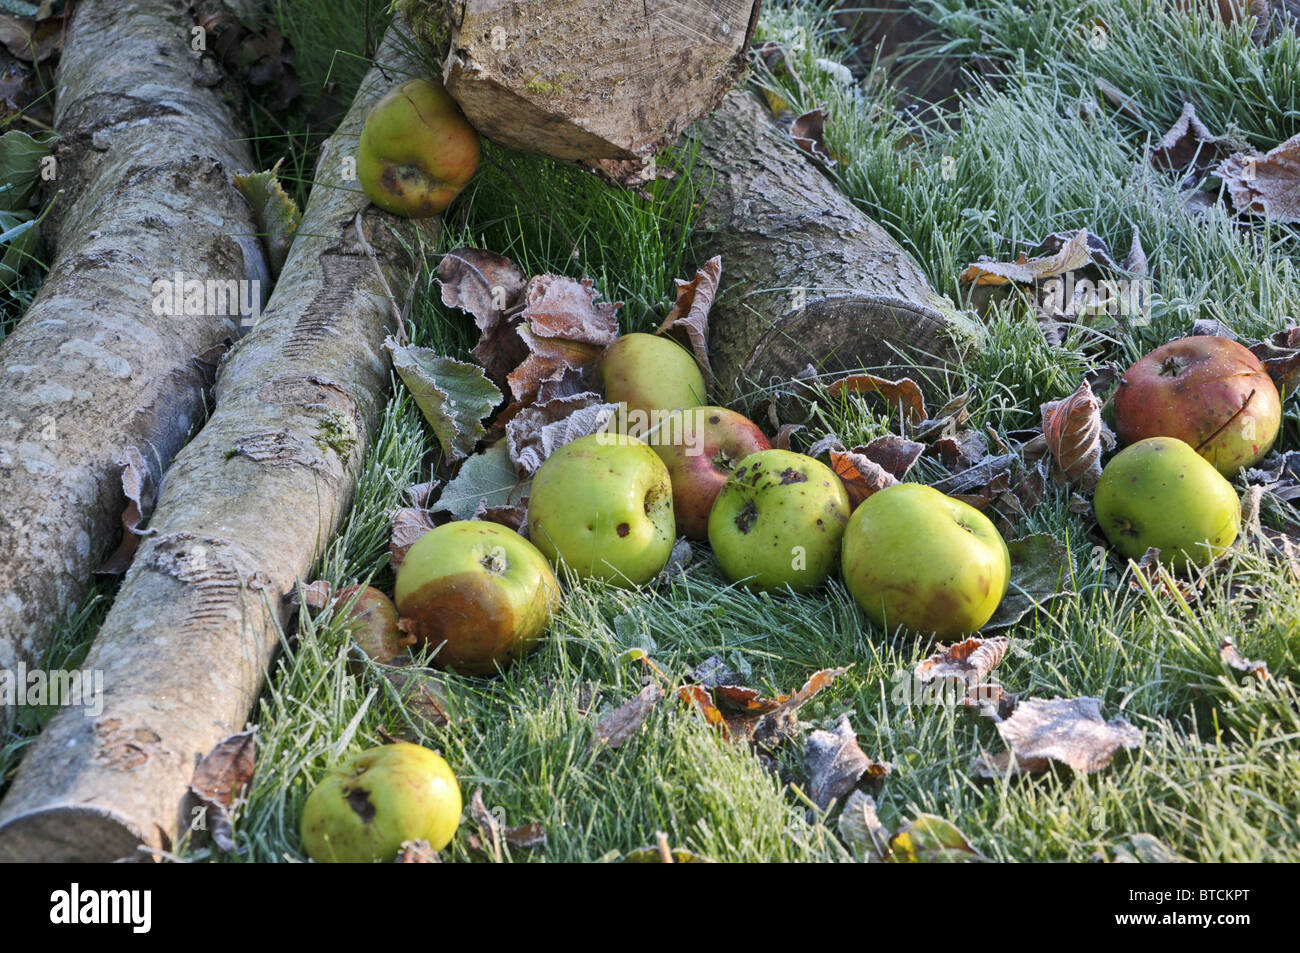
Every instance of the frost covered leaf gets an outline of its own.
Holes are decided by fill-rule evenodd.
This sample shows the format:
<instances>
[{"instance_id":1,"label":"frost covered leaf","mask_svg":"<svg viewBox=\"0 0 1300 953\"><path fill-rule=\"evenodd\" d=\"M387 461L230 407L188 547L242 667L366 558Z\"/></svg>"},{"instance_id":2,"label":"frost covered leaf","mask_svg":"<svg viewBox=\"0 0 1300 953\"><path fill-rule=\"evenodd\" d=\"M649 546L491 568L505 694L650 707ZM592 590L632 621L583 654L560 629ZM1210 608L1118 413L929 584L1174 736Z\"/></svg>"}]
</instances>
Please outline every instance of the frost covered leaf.
<instances>
[{"instance_id":1,"label":"frost covered leaf","mask_svg":"<svg viewBox=\"0 0 1300 953\"><path fill-rule=\"evenodd\" d=\"M506 426L506 440L511 460L517 472L524 476L531 476L553 452L571 441L604 430L617 410L617 405L606 403L598 393L587 392L567 397L559 397L519 410Z\"/></svg>"},{"instance_id":2,"label":"frost covered leaf","mask_svg":"<svg viewBox=\"0 0 1300 953\"><path fill-rule=\"evenodd\" d=\"M524 292L524 309L516 331L528 349L528 356L507 376L508 383L515 400L524 403L532 402L544 382L558 380L569 370L586 371L593 367L603 351L618 336L617 314L622 302L596 302L597 295L591 279L576 280L551 273L531 278Z\"/></svg>"},{"instance_id":3,"label":"frost covered leaf","mask_svg":"<svg viewBox=\"0 0 1300 953\"><path fill-rule=\"evenodd\" d=\"M410 548L417 540L436 526L428 511L421 507L400 508L393 514L393 523L389 546L391 567L395 570L400 566Z\"/></svg>"},{"instance_id":4,"label":"frost covered leaf","mask_svg":"<svg viewBox=\"0 0 1300 953\"><path fill-rule=\"evenodd\" d=\"M885 399L893 409L901 406L909 424L917 425L926 420L925 402L917 382L905 377L895 381L869 374L863 373L848 376L826 385L826 392L833 397L846 393L853 394L876 393Z\"/></svg>"},{"instance_id":5,"label":"frost covered leaf","mask_svg":"<svg viewBox=\"0 0 1300 953\"><path fill-rule=\"evenodd\" d=\"M622 705L606 713L597 724L591 743L592 751L604 746L618 748L632 737L664 694L663 688L656 682L652 682L641 689L637 695Z\"/></svg>"},{"instance_id":6,"label":"frost covered leaf","mask_svg":"<svg viewBox=\"0 0 1300 953\"><path fill-rule=\"evenodd\" d=\"M510 459L506 442L502 440L465 460L455 478L448 483L431 509L435 512L448 512L457 520L471 519L482 501L486 507L502 507L515 505L529 496L531 481L518 476Z\"/></svg>"},{"instance_id":7,"label":"frost covered leaf","mask_svg":"<svg viewBox=\"0 0 1300 953\"><path fill-rule=\"evenodd\" d=\"M1213 134L1196 115L1193 103L1185 102L1180 117L1156 145L1149 158L1154 167L1163 171L1193 175L1199 178L1209 167L1226 158L1234 151L1234 143L1228 138Z\"/></svg>"},{"instance_id":8,"label":"frost covered leaf","mask_svg":"<svg viewBox=\"0 0 1300 953\"><path fill-rule=\"evenodd\" d=\"M889 860L900 863L953 863L976 862L987 860L970 843L963 833L948 820L931 814L919 814L915 819L907 823L889 841Z\"/></svg>"},{"instance_id":9,"label":"frost covered leaf","mask_svg":"<svg viewBox=\"0 0 1300 953\"><path fill-rule=\"evenodd\" d=\"M808 794L821 810L826 810L833 801L840 801L864 781L877 786L893 771L889 762L875 762L862 751L847 715L841 715L832 730L816 730L810 733L804 748L804 765L808 780Z\"/></svg>"},{"instance_id":10,"label":"frost covered leaf","mask_svg":"<svg viewBox=\"0 0 1300 953\"><path fill-rule=\"evenodd\" d=\"M1029 699L1020 702L1008 718L997 723L998 732L1009 747L1007 751L977 760L974 772L977 777L1001 777L1009 770L1025 773L1045 771L1053 761L1065 765L1078 773L1092 773L1108 766L1119 749L1140 747L1144 733L1121 718L1106 722L1101 716L1099 699L1089 697L1072 699Z\"/></svg>"},{"instance_id":11,"label":"frost covered leaf","mask_svg":"<svg viewBox=\"0 0 1300 953\"><path fill-rule=\"evenodd\" d=\"M825 133L826 113L822 107L818 107L795 118L790 128L790 134L799 149L828 167L835 167L836 161L826 149L824 139Z\"/></svg>"},{"instance_id":12,"label":"frost covered leaf","mask_svg":"<svg viewBox=\"0 0 1300 953\"><path fill-rule=\"evenodd\" d=\"M1222 663L1233 669L1248 673L1261 681L1267 681L1270 677L1267 662L1245 658L1231 639L1226 639L1219 645L1219 655Z\"/></svg>"},{"instance_id":13,"label":"frost covered leaf","mask_svg":"<svg viewBox=\"0 0 1300 953\"><path fill-rule=\"evenodd\" d=\"M735 740L749 740L758 750L770 750L791 737L797 728L793 717L796 711L840 675L848 671L847 667L821 670L813 674L797 692L772 698L763 697L758 690L740 685L689 685L679 689L678 694L682 700L699 708L708 723L717 727L728 737Z\"/></svg>"},{"instance_id":14,"label":"frost covered leaf","mask_svg":"<svg viewBox=\"0 0 1300 953\"><path fill-rule=\"evenodd\" d=\"M868 862L882 862L889 857L889 844L891 833L880 820L874 798L858 790L854 790L845 803L838 821L838 827L841 838L860 858Z\"/></svg>"},{"instance_id":15,"label":"frost covered leaf","mask_svg":"<svg viewBox=\"0 0 1300 953\"><path fill-rule=\"evenodd\" d=\"M970 420L969 403L974 393L973 389L959 394L952 398L939 409L932 418L928 418L914 425L911 429L912 438L919 441L928 442L942 438L959 436L959 430Z\"/></svg>"},{"instance_id":16,"label":"frost covered leaf","mask_svg":"<svg viewBox=\"0 0 1300 953\"><path fill-rule=\"evenodd\" d=\"M1214 171L1224 182L1237 212L1263 215L1268 219L1286 222L1300 221L1300 133L1262 155L1258 153L1237 153L1224 160Z\"/></svg>"},{"instance_id":17,"label":"frost covered leaf","mask_svg":"<svg viewBox=\"0 0 1300 953\"><path fill-rule=\"evenodd\" d=\"M1085 379L1071 396L1046 403L1041 406L1043 432L1047 446L1055 464L1055 470L1067 483L1080 485L1086 490L1093 490L1101 474L1101 458L1105 436L1100 413L1100 405Z\"/></svg>"},{"instance_id":18,"label":"frost covered leaf","mask_svg":"<svg viewBox=\"0 0 1300 953\"><path fill-rule=\"evenodd\" d=\"M259 234L265 246L272 276L278 277L300 224L302 215L295 201L285 192L278 179L278 174L283 158L269 170L255 173L234 174L233 180L236 187L250 205Z\"/></svg>"},{"instance_id":19,"label":"frost covered leaf","mask_svg":"<svg viewBox=\"0 0 1300 953\"><path fill-rule=\"evenodd\" d=\"M712 386L713 376L708 354L709 311L719 286L722 270L721 256L714 256L699 268L694 278L688 281L676 279L677 295L675 303L656 333L676 339L693 353L703 372L708 386Z\"/></svg>"},{"instance_id":20,"label":"frost covered leaf","mask_svg":"<svg viewBox=\"0 0 1300 953\"><path fill-rule=\"evenodd\" d=\"M507 375L527 356L527 349L512 326L510 314L521 305L526 277L513 260L486 250L459 246L444 255L437 268L443 305L460 309L472 315L481 335L471 354L485 369L490 379L500 387L505 387Z\"/></svg>"},{"instance_id":21,"label":"frost covered leaf","mask_svg":"<svg viewBox=\"0 0 1300 953\"><path fill-rule=\"evenodd\" d=\"M204 810L207 828L214 844L224 853L232 852L235 848L231 822L231 812L252 779L255 771L255 742L256 728L229 736L218 743L200 762L190 783L190 791Z\"/></svg>"},{"instance_id":22,"label":"frost covered leaf","mask_svg":"<svg viewBox=\"0 0 1300 953\"><path fill-rule=\"evenodd\" d=\"M982 682L994 668L1000 664L1010 644L1010 640L1005 637L987 638L969 638L929 657L917 664L914 670L914 677L923 684L942 679L956 679L967 683Z\"/></svg>"},{"instance_id":23,"label":"frost covered leaf","mask_svg":"<svg viewBox=\"0 0 1300 953\"><path fill-rule=\"evenodd\" d=\"M404 841L401 845L394 863L440 863L441 861L437 853L425 839L415 841Z\"/></svg>"},{"instance_id":24,"label":"frost covered leaf","mask_svg":"<svg viewBox=\"0 0 1300 953\"><path fill-rule=\"evenodd\" d=\"M1030 283L1079 269L1093 262L1093 255L1089 245L1089 236L1086 229L1080 229L1063 242L1055 252L1041 257L1029 258L1023 251L1015 262L998 262L983 256L960 274L961 281L979 286L1007 284L1011 282Z\"/></svg>"},{"instance_id":25,"label":"frost covered leaf","mask_svg":"<svg viewBox=\"0 0 1300 953\"><path fill-rule=\"evenodd\" d=\"M122 488L127 504L122 514L123 537L119 546L98 570L96 574L115 575L126 572L139 545L140 537L149 535L149 531L138 529L152 511L156 493L152 473L140 451L134 446L129 446L114 463L122 469Z\"/></svg>"},{"instance_id":26,"label":"frost covered leaf","mask_svg":"<svg viewBox=\"0 0 1300 953\"><path fill-rule=\"evenodd\" d=\"M855 508L871 495L899 482L893 475L861 453L850 451L843 452L831 450L829 454L832 468L843 484L849 497L851 508Z\"/></svg>"},{"instance_id":27,"label":"frost covered leaf","mask_svg":"<svg viewBox=\"0 0 1300 953\"><path fill-rule=\"evenodd\" d=\"M1067 546L1050 534L1036 534L1026 537L1007 541L1011 562L1010 584L1007 593L985 628L990 630L1014 625L1033 610L1044 606L1057 597L1070 592L1070 583L1072 575L1072 556Z\"/></svg>"},{"instance_id":28,"label":"frost covered leaf","mask_svg":"<svg viewBox=\"0 0 1300 953\"><path fill-rule=\"evenodd\" d=\"M391 337L384 343L392 358L394 368L410 392L439 441L445 458L453 462L469 455L485 432L482 422L502 399L500 391L488 380L482 367L443 356L428 348L401 346Z\"/></svg>"},{"instance_id":29,"label":"frost covered leaf","mask_svg":"<svg viewBox=\"0 0 1300 953\"><path fill-rule=\"evenodd\" d=\"M527 538L528 499L526 497L518 502L507 506L488 506L484 500L480 500L470 519L494 522L507 527Z\"/></svg>"}]
</instances>

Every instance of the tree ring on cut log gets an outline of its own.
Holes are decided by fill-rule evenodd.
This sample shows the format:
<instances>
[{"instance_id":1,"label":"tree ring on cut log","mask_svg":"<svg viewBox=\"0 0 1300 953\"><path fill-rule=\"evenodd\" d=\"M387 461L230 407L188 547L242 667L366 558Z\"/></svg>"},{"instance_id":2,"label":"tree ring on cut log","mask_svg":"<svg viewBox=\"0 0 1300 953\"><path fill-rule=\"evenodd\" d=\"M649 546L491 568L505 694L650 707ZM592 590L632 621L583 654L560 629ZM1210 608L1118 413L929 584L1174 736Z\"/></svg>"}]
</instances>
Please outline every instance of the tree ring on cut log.
<instances>
[{"instance_id":1,"label":"tree ring on cut log","mask_svg":"<svg viewBox=\"0 0 1300 953\"><path fill-rule=\"evenodd\" d=\"M739 379L767 383L791 381L810 364L821 374L886 368L898 364L945 366L957 357L946 317L936 309L900 298L844 296L819 299L783 316L757 339L743 363ZM872 329L870 336L862 333L864 324Z\"/></svg>"}]
</instances>

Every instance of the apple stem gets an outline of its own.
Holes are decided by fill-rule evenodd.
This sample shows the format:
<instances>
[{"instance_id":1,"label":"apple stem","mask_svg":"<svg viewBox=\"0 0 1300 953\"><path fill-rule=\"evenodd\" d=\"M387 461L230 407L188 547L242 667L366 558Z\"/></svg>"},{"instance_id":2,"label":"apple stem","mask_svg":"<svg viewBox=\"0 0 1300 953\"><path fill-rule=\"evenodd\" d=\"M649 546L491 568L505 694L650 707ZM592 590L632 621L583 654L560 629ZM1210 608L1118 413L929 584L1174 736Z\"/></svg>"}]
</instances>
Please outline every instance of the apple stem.
<instances>
[{"instance_id":1,"label":"apple stem","mask_svg":"<svg viewBox=\"0 0 1300 953\"><path fill-rule=\"evenodd\" d=\"M1198 453L1221 433L1239 416L1244 412L1255 395L1257 390L1253 389L1244 400L1240 408L1236 411L1221 425L1211 434L1197 445L1195 449Z\"/></svg>"}]
</instances>

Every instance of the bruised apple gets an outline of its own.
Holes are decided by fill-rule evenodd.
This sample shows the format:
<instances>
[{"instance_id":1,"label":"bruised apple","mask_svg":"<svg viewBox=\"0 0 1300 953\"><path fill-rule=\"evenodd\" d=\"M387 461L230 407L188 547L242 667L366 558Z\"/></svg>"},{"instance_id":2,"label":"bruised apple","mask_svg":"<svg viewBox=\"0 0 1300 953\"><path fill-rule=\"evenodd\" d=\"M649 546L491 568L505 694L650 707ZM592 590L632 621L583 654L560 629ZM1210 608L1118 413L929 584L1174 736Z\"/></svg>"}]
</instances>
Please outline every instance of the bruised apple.
<instances>
[{"instance_id":1,"label":"bruised apple","mask_svg":"<svg viewBox=\"0 0 1300 953\"><path fill-rule=\"evenodd\" d=\"M392 89L372 108L362 129L357 154L357 176L367 197L377 206L386 211L409 218L425 218L442 212L467 184L477 169L480 155L479 137L440 82L415 78Z\"/></svg>"},{"instance_id":2,"label":"bruised apple","mask_svg":"<svg viewBox=\"0 0 1300 953\"><path fill-rule=\"evenodd\" d=\"M759 590L787 587L805 592L825 582L838 562L841 540L850 512L849 498L841 481L829 467L806 455L770 448L744 457L721 489L708 519L708 539L724 575L730 580Z\"/></svg>"},{"instance_id":3,"label":"bruised apple","mask_svg":"<svg viewBox=\"0 0 1300 953\"><path fill-rule=\"evenodd\" d=\"M463 674L488 675L528 653L542 635L560 601L559 585L549 564L536 547L513 530L493 522L468 520L447 523L422 535L410 549L397 572L394 598L403 629L419 643L438 649L434 662Z\"/></svg>"},{"instance_id":4,"label":"bruised apple","mask_svg":"<svg viewBox=\"0 0 1300 953\"><path fill-rule=\"evenodd\" d=\"M373 587L350 585L339 590L334 600L339 609L347 613L351 637L360 651L369 659L378 664L390 664L407 655L407 647L414 643L414 638L401 629L399 614L391 599L381 591ZM352 663L353 672L360 671L360 666Z\"/></svg>"},{"instance_id":5,"label":"bruised apple","mask_svg":"<svg viewBox=\"0 0 1300 953\"><path fill-rule=\"evenodd\" d=\"M393 862L404 842L426 840L435 852L447 846L458 828L463 805L458 780L444 759L434 752L417 745L402 742L369 748L329 771L305 801L299 830L307 853L316 862L347 863Z\"/></svg>"},{"instance_id":6,"label":"bruised apple","mask_svg":"<svg viewBox=\"0 0 1300 953\"><path fill-rule=\"evenodd\" d=\"M672 487L674 510L678 532L693 540L707 540L709 514L720 491L740 460L758 451L770 449L770 443L761 430L747 417L722 407L707 406L689 409L667 420L647 440L667 466Z\"/></svg>"},{"instance_id":7,"label":"bruised apple","mask_svg":"<svg viewBox=\"0 0 1300 953\"><path fill-rule=\"evenodd\" d=\"M1231 478L1240 468L1254 465L1270 450L1277 436L1281 420L1281 401L1277 388L1257 357L1237 342L1218 336L1193 336L1172 341L1147 354L1126 371L1115 394L1114 409L1118 436L1125 445L1156 436L1176 438L1191 446L1223 475Z\"/></svg>"}]
</instances>

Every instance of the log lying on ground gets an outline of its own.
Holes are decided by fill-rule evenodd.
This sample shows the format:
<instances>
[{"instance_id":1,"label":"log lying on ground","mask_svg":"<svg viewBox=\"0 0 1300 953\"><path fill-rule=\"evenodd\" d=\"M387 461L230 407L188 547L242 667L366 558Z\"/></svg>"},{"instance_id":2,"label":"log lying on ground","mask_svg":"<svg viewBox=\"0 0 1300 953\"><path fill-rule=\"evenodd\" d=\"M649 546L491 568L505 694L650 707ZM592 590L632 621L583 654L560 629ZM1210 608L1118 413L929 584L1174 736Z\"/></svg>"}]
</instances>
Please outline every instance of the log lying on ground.
<instances>
[{"instance_id":1,"label":"log lying on ground","mask_svg":"<svg viewBox=\"0 0 1300 953\"><path fill-rule=\"evenodd\" d=\"M106 689L102 714L94 718L72 708L58 713L28 753L0 810L0 860L108 860L135 855L139 844L164 850L189 825L184 795L198 760L219 740L243 727L278 645L277 625L287 617L287 594L310 570L347 511L372 430L377 425L390 377L383 342L397 322L387 288L402 296L414 275L397 237L414 229L370 207L355 183L340 178L368 110L391 85L421 71L409 56L410 40L391 28L344 121L323 148L307 209L262 321L230 352L215 387L215 411L198 436L180 453L167 475L149 529L83 667L102 672ZM365 223L364 245L354 230L359 211Z\"/></svg>"},{"instance_id":2,"label":"log lying on ground","mask_svg":"<svg viewBox=\"0 0 1300 953\"><path fill-rule=\"evenodd\" d=\"M452 44L443 68L445 85L476 129L499 144L598 167L614 180L632 184L654 174L645 164L664 146L677 139L688 125L714 108L745 68L748 44L757 20L758 0L718 0L712 3L678 0L614 3L591 0L456 0L448 4ZM438 0L412 0L412 7L438 6Z\"/></svg>"},{"instance_id":3,"label":"log lying on ground","mask_svg":"<svg viewBox=\"0 0 1300 953\"><path fill-rule=\"evenodd\" d=\"M955 354L947 302L936 294L912 258L878 225L856 208L772 121L763 106L749 93L738 89L727 96L720 108L688 133L699 145L698 179L702 202L693 247L699 262L717 254L722 256L723 285L710 314L710 359L722 396L742 402L749 386L788 381L810 364L824 373L904 362L938 365L950 362Z\"/></svg>"},{"instance_id":4,"label":"log lying on ground","mask_svg":"<svg viewBox=\"0 0 1300 953\"><path fill-rule=\"evenodd\" d=\"M198 60L187 44L193 22L178 0L84 0L76 6L58 72L56 184L62 191L46 228L57 253L43 287L17 329L0 345L0 570L7 590L0 600L0 670L38 664L58 614L78 601L121 530L124 504L120 458L133 445L151 466L155 480L202 418L206 371L195 359L238 332L239 314L157 314L152 307L155 280L263 281L268 277L249 207L231 184L230 175L252 164L243 134L221 87L194 83Z\"/></svg>"}]
</instances>

